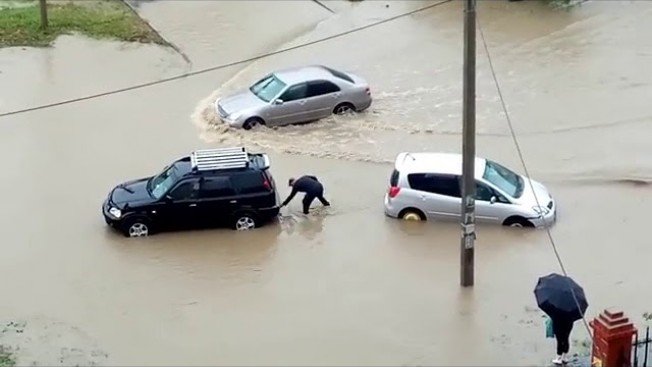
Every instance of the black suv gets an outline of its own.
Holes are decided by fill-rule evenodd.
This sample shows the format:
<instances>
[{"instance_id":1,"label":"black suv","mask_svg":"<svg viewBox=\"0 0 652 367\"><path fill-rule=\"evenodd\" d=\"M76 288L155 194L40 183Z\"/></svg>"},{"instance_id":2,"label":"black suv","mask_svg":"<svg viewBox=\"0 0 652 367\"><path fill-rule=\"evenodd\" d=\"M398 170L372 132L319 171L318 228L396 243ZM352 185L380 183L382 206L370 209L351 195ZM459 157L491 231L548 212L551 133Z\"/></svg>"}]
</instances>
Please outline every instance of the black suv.
<instances>
[{"instance_id":1,"label":"black suv","mask_svg":"<svg viewBox=\"0 0 652 367\"><path fill-rule=\"evenodd\" d=\"M279 199L273 178L269 172L269 157L265 154L250 154L243 148L223 148L221 149L199 150L176 161L167 167L158 175L124 183L113 188L103 205L103 213L107 224L122 231L126 236L133 237L145 236L166 229L174 229L216 226L226 224L237 230L249 230L277 216L279 212Z\"/></svg>"}]
</instances>

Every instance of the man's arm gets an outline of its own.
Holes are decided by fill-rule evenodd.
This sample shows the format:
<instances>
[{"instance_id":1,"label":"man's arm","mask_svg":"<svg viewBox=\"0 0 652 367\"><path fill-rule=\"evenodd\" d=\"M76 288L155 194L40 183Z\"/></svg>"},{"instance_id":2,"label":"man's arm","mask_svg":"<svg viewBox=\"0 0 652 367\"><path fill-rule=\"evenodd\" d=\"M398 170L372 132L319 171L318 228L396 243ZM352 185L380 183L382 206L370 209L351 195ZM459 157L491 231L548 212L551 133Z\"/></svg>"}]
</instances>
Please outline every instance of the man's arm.
<instances>
[{"instance_id":1,"label":"man's arm","mask_svg":"<svg viewBox=\"0 0 652 367\"><path fill-rule=\"evenodd\" d=\"M287 198L281 205L281 206L285 206L293 199L297 192L296 188L293 187L293 188L290 195Z\"/></svg>"}]
</instances>

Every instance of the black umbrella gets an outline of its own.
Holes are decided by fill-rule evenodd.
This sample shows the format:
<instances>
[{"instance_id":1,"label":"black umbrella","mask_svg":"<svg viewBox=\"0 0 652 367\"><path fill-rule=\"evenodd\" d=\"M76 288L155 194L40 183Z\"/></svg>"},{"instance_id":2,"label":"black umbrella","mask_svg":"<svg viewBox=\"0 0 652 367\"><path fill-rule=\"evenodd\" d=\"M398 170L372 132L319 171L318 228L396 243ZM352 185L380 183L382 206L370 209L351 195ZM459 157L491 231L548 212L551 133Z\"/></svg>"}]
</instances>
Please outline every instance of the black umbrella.
<instances>
[{"instance_id":1,"label":"black umbrella","mask_svg":"<svg viewBox=\"0 0 652 367\"><path fill-rule=\"evenodd\" d=\"M553 273L539 279L534 291L538 306L542 310L553 319L562 319L570 321L574 321L581 319L588 307L588 303L583 289L572 279L568 277Z\"/></svg>"}]
</instances>

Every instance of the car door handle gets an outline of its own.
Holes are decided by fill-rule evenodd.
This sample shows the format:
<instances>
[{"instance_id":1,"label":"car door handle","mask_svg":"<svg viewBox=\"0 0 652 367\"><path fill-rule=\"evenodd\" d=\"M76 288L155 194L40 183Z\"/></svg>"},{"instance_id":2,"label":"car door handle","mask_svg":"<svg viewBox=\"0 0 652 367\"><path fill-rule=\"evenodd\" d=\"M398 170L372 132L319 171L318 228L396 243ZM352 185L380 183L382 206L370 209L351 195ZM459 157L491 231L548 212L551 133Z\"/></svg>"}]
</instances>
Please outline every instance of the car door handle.
<instances>
[{"instance_id":1,"label":"car door handle","mask_svg":"<svg viewBox=\"0 0 652 367\"><path fill-rule=\"evenodd\" d=\"M189 204L189 207L195 207L198 205L195 203L191 204Z\"/></svg>"},{"instance_id":2,"label":"car door handle","mask_svg":"<svg viewBox=\"0 0 652 367\"><path fill-rule=\"evenodd\" d=\"M230 203L237 203L237 200L231 200Z\"/></svg>"}]
</instances>

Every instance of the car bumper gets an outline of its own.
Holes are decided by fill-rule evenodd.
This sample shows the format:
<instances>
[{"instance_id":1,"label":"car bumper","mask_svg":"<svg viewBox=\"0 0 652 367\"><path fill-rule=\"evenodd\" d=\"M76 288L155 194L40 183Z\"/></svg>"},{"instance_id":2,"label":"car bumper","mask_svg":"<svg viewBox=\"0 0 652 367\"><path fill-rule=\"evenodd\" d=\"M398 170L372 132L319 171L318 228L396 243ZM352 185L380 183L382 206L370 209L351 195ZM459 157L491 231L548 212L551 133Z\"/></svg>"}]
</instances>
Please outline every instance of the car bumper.
<instances>
[{"instance_id":1,"label":"car bumper","mask_svg":"<svg viewBox=\"0 0 652 367\"><path fill-rule=\"evenodd\" d=\"M400 209L395 206L393 200L389 198L389 197L386 193L384 200L384 209L385 215L390 217L397 218L399 214L400 210Z\"/></svg>"},{"instance_id":2,"label":"car bumper","mask_svg":"<svg viewBox=\"0 0 652 367\"><path fill-rule=\"evenodd\" d=\"M538 228L541 228L553 225L556 222L557 218L557 211L555 206L552 210L546 214L542 216L531 218L528 219L533 223L533 225Z\"/></svg>"},{"instance_id":3,"label":"car bumper","mask_svg":"<svg viewBox=\"0 0 652 367\"><path fill-rule=\"evenodd\" d=\"M356 108L358 112L359 112L363 111L367 109L371 106L373 98L369 98L369 100L365 101L362 103L357 105Z\"/></svg>"},{"instance_id":4,"label":"car bumper","mask_svg":"<svg viewBox=\"0 0 652 367\"><path fill-rule=\"evenodd\" d=\"M112 227L118 227L121 222L121 220L112 216L109 212L109 210L111 207L108 199L106 200L105 200L102 206L102 213L106 224Z\"/></svg>"},{"instance_id":5,"label":"car bumper","mask_svg":"<svg viewBox=\"0 0 652 367\"><path fill-rule=\"evenodd\" d=\"M214 110L216 115L222 123L224 123L230 126L231 127L237 128L241 128L243 124L243 122L238 120L229 118L221 109L219 106L219 100L216 100L213 105L214 105Z\"/></svg>"},{"instance_id":6,"label":"car bumper","mask_svg":"<svg viewBox=\"0 0 652 367\"><path fill-rule=\"evenodd\" d=\"M260 219L266 220L271 219L278 216L280 212L280 207L278 206L274 206L276 207L267 208L263 208L258 210L259 213L262 218Z\"/></svg>"}]
</instances>

